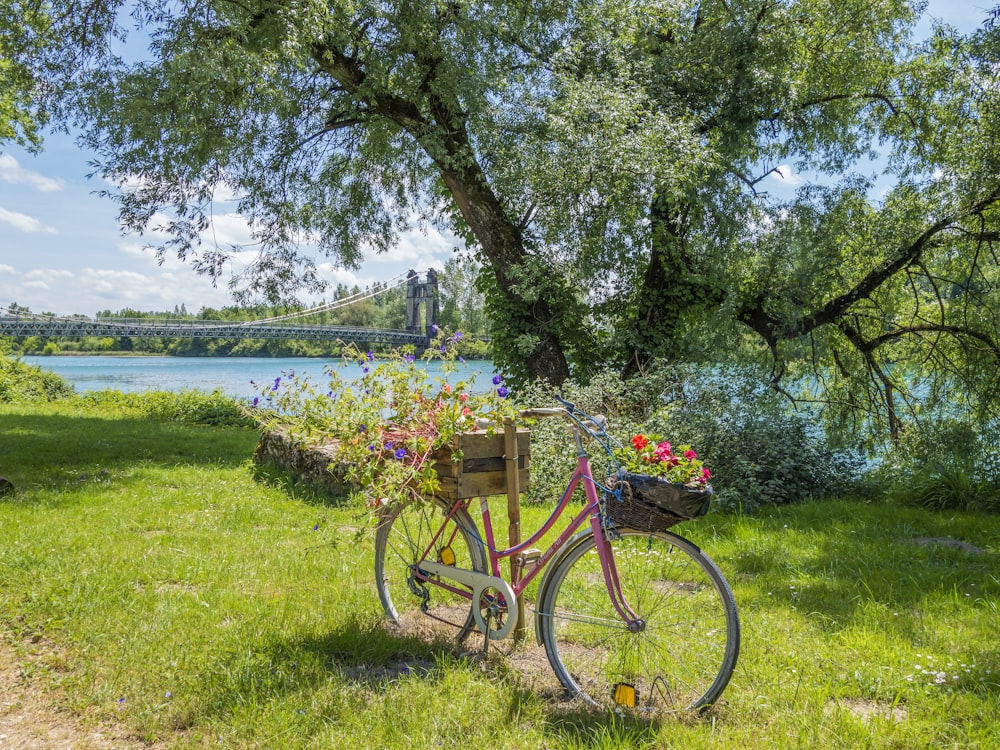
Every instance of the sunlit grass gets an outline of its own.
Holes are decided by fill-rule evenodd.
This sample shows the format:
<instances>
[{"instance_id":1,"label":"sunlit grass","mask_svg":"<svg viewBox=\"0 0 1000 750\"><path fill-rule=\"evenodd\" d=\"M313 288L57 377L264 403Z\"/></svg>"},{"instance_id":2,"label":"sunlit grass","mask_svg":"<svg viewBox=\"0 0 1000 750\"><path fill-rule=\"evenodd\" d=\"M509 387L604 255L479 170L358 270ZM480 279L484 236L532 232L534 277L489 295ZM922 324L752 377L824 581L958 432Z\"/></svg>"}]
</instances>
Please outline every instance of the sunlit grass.
<instances>
[{"instance_id":1,"label":"sunlit grass","mask_svg":"<svg viewBox=\"0 0 1000 750\"><path fill-rule=\"evenodd\" d=\"M256 481L250 460L257 437L251 430L189 426L121 415L110 419L79 405L0 406L0 472L19 489L0 503L0 636L12 645L28 680L74 715L125 727L129 734L173 747L503 747L507 748L1000 747L1000 519L994 515L928 511L847 501L769 509L753 517L711 515L678 529L715 558L733 587L742 617L744 649L722 704L705 716L654 724L576 712L538 691L496 655L484 661L441 651L386 632L372 579L372 539L355 540L356 512L300 490ZM548 509L524 507L523 529L540 522Z\"/></svg>"}]
</instances>

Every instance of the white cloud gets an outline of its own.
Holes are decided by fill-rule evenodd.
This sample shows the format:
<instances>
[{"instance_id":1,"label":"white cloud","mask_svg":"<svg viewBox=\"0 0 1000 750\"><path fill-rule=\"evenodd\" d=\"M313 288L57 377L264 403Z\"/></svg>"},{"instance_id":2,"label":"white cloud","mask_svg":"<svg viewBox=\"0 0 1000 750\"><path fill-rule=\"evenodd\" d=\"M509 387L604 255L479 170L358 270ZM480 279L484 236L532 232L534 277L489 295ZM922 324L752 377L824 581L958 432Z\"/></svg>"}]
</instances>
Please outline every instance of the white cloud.
<instances>
[{"instance_id":1,"label":"white cloud","mask_svg":"<svg viewBox=\"0 0 1000 750\"><path fill-rule=\"evenodd\" d=\"M769 179L785 185L796 186L803 184L804 180L801 176L795 173L790 165L783 164L776 167L769 175Z\"/></svg>"},{"instance_id":2,"label":"white cloud","mask_svg":"<svg viewBox=\"0 0 1000 750\"><path fill-rule=\"evenodd\" d=\"M0 154L0 179L13 184L26 184L42 192L54 192L63 190L64 182L60 179L53 179L23 168L16 159L8 154Z\"/></svg>"},{"instance_id":3,"label":"white cloud","mask_svg":"<svg viewBox=\"0 0 1000 750\"><path fill-rule=\"evenodd\" d=\"M76 274L68 270L58 269L35 269L25 273L24 278L30 280L38 280L48 282L50 281L72 279Z\"/></svg>"},{"instance_id":4,"label":"white cloud","mask_svg":"<svg viewBox=\"0 0 1000 750\"><path fill-rule=\"evenodd\" d=\"M0 264L0 273L8 273L12 274L15 273L15 269L12 267L4 264Z\"/></svg>"},{"instance_id":5,"label":"white cloud","mask_svg":"<svg viewBox=\"0 0 1000 750\"><path fill-rule=\"evenodd\" d=\"M8 210L0 207L0 223L6 223L23 232L28 233L36 233L57 234L57 230L44 224L39 220L25 214Z\"/></svg>"}]
</instances>

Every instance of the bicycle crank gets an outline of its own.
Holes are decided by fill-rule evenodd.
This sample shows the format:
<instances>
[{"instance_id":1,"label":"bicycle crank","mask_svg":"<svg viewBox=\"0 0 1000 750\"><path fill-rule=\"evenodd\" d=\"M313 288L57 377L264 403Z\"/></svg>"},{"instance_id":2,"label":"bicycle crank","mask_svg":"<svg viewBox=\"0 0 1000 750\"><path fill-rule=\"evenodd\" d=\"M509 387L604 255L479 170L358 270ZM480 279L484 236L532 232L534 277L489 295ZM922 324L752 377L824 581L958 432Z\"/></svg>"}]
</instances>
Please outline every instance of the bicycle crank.
<instances>
[{"instance_id":1,"label":"bicycle crank","mask_svg":"<svg viewBox=\"0 0 1000 750\"><path fill-rule=\"evenodd\" d=\"M483 614L481 605L490 588L496 591L495 598L502 597L507 613L515 613L516 596L510 585L501 578L478 572L454 567L426 560L420 563L420 569L424 572L461 583L472 588L473 616L479 628L493 640L501 640L511 633L517 622L517 616L497 617L496 613L490 614L490 621L500 621L500 627L492 630Z\"/></svg>"}]
</instances>

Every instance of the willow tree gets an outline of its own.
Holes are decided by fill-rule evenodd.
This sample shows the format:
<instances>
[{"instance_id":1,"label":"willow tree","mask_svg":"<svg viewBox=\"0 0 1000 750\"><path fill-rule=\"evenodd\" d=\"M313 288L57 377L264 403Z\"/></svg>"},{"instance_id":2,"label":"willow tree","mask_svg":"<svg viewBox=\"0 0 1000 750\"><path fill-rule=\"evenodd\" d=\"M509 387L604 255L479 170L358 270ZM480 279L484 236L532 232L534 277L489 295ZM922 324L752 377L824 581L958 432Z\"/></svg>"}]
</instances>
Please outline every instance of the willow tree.
<instances>
[{"instance_id":1,"label":"willow tree","mask_svg":"<svg viewBox=\"0 0 1000 750\"><path fill-rule=\"evenodd\" d=\"M642 221L622 230L619 203L597 202L589 224L581 227L580 264L613 281L595 308L610 310L626 374L641 373L654 359L759 359L769 362L775 387L811 384L799 397L817 399L841 414L873 414L891 435L898 435L905 409L917 409L914 393L961 400L982 413L995 413L1000 400L1000 267L995 243L1000 236L1000 152L998 148L997 30L989 23L967 39L944 27L922 42L912 36L920 5L900 0L705 0L665 5L649 3L624 26L603 25L583 53L591 61L589 78L580 77L578 64L562 80L561 95L550 100L550 117L566 122L564 148L579 159L591 158L594 150L573 151L581 141L572 128L588 129L588 141L615 142L620 127L580 102L607 100L610 92L643 89L653 111L691 129L696 143L692 168L668 181L655 180ZM767 195L768 177L790 177L786 164L807 179L790 198Z\"/></svg>"},{"instance_id":2,"label":"willow tree","mask_svg":"<svg viewBox=\"0 0 1000 750\"><path fill-rule=\"evenodd\" d=\"M324 255L343 266L357 266L365 252L390 252L402 231L432 221L461 235L484 270L480 280L494 321L492 331L498 363L519 376L559 382L592 362L585 293L572 270L572 257L555 258L541 233L549 203L562 198L532 186L530 156L545 148L547 122L540 107L554 81L550 60L572 45L584 4L559 0L513 0L509 2L293 0L237 2L233 0L137 0L126 15L119 1L55 2L50 39L66 37L68 44L50 46L45 66L51 90L64 93L62 115L75 118L85 131L85 144L99 155L94 171L119 186L120 218L126 230L147 233L158 253L175 253L218 280L230 274L235 253L254 258L232 282L235 293L276 299L323 287L316 260ZM220 200L232 198L253 227L254 248L217 247L207 231ZM148 53L119 43L133 25L149 43ZM678 151L658 136L660 153ZM658 158L663 171L674 161Z\"/></svg>"},{"instance_id":3,"label":"willow tree","mask_svg":"<svg viewBox=\"0 0 1000 750\"><path fill-rule=\"evenodd\" d=\"M926 43L912 39L920 3L910 0L518 0L507 2L136 0L128 17L116 0L46 3L55 19L39 69L50 93L72 93L67 110L86 128L86 143L101 155L95 170L120 185L121 219L130 231L157 231L159 253L175 252L217 279L240 248L216 247L207 233L216 199L233 198L254 229L256 254L235 287L273 299L321 285L315 259L324 253L343 265L357 264L366 250L389 252L402 229L434 221L463 236L481 266L498 363L525 377L563 378L609 361L635 375L657 358L761 358L770 363L776 388L808 373L823 402L876 411L897 432L910 376L923 373L930 393L956 387L983 409L997 402L997 203L1000 193L997 141L996 30L988 25L968 39L942 28ZM788 164L810 179L792 198L768 195L764 186ZM150 38L148 55L116 43L128 22Z\"/></svg>"},{"instance_id":4,"label":"willow tree","mask_svg":"<svg viewBox=\"0 0 1000 750\"><path fill-rule=\"evenodd\" d=\"M37 94L33 63L38 59L40 32L51 23L43 8L34 3L23 3L18 0L0 0L0 147L5 142L14 142L29 148L38 148L40 144L40 131L47 122L47 112L40 106L42 101Z\"/></svg>"}]
</instances>

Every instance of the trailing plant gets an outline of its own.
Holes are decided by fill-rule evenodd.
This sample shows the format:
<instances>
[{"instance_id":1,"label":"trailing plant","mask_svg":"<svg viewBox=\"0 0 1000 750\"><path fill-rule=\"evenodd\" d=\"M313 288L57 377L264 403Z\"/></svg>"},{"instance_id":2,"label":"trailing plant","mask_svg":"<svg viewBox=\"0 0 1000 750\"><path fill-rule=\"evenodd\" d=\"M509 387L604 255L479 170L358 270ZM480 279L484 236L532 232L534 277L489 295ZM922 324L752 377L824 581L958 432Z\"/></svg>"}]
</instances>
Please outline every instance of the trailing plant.
<instances>
[{"instance_id":1,"label":"trailing plant","mask_svg":"<svg viewBox=\"0 0 1000 750\"><path fill-rule=\"evenodd\" d=\"M253 400L256 416L264 429L282 429L303 445L329 444L334 450L334 462L347 481L357 488L354 494L368 506L419 499L442 489L432 459L436 451L449 447L456 432L494 431L515 411L502 375L493 375L490 389L479 392L469 380L455 380L458 346L464 335L441 330L422 358L442 360L441 375L432 377L417 364L412 348L394 350L382 358L349 346L341 367L327 366L323 384L289 370L268 383L258 385L260 395Z\"/></svg>"}]
</instances>

